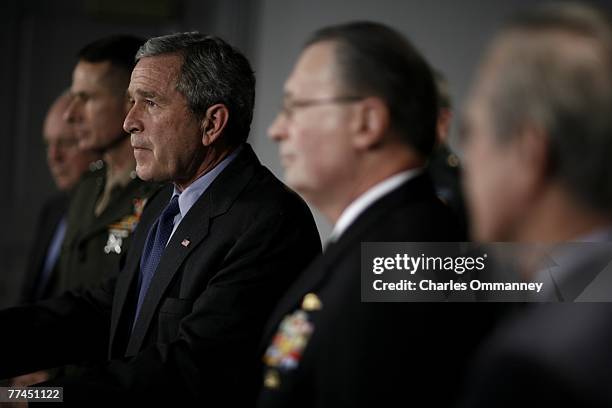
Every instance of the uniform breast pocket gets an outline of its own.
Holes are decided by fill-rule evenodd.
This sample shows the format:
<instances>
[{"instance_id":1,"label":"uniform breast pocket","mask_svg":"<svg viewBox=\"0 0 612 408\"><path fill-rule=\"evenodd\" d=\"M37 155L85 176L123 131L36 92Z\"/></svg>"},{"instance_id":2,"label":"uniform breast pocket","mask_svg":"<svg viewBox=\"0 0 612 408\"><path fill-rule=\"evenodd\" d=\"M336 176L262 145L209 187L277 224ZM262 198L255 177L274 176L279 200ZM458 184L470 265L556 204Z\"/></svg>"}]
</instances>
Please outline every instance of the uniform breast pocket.
<instances>
[{"instance_id":1,"label":"uniform breast pocket","mask_svg":"<svg viewBox=\"0 0 612 408\"><path fill-rule=\"evenodd\" d=\"M169 342L175 339L178 332L179 325L182 319L191 312L193 305L193 299L166 298L163 302L159 310L158 331L158 342Z\"/></svg>"}]
</instances>

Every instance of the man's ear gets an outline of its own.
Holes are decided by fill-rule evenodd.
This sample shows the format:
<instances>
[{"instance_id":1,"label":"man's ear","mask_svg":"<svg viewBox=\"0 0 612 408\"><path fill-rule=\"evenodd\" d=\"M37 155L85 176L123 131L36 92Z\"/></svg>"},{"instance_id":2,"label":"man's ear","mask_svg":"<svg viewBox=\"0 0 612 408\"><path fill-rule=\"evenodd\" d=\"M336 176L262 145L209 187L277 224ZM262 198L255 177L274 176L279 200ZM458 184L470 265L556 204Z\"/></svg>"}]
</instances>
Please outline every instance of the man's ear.
<instances>
[{"instance_id":1,"label":"man's ear","mask_svg":"<svg viewBox=\"0 0 612 408\"><path fill-rule=\"evenodd\" d=\"M514 176L520 180L526 192L531 191L540 191L543 184L547 183L549 178L552 164L550 145L550 141L548 133L539 126L529 125L525 125L522 129L513 142L513 147L515 158L516 167Z\"/></svg>"},{"instance_id":2,"label":"man's ear","mask_svg":"<svg viewBox=\"0 0 612 408\"><path fill-rule=\"evenodd\" d=\"M222 134L227 125L229 116L229 112L226 106L222 104L216 104L209 107L206 111L202 120L201 126L202 130L202 142L204 146L209 146L215 142Z\"/></svg>"},{"instance_id":3,"label":"man's ear","mask_svg":"<svg viewBox=\"0 0 612 408\"><path fill-rule=\"evenodd\" d=\"M390 114L388 106L381 98L375 97L369 97L358 102L356 107L357 111L354 131L353 144L357 149L364 150L371 148L379 144L386 133L388 132L390 124Z\"/></svg>"}]
</instances>

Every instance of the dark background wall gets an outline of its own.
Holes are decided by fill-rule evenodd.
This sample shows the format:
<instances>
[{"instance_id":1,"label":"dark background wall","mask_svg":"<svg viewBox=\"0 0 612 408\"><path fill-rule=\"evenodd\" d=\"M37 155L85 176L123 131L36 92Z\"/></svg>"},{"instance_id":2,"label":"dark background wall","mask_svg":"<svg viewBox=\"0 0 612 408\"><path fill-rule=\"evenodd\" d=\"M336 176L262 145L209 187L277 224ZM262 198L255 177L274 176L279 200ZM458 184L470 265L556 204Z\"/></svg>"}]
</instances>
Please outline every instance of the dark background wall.
<instances>
[{"instance_id":1,"label":"dark background wall","mask_svg":"<svg viewBox=\"0 0 612 408\"><path fill-rule=\"evenodd\" d=\"M251 60L258 80L256 106L251 142L264 163L281 177L282 171L276 155L277 149L267 138L266 131L280 104L283 84L308 33L324 25L356 19L374 20L392 25L410 38L437 69L445 73L451 85L451 95L459 109L485 44L503 20L521 8L534 4L539 0L432 0L428 1L406 0L176 0L3 0L0 4L0 170L0 212L3 216L0 226L0 308L13 302L26 260L28 242L36 237L35 220L42 203L54 190L46 165L41 137L41 126L47 107L61 90L69 86L76 53L81 46L101 36L116 33L130 33L149 37L179 31L197 30L221 36L244 51ZM331 227L315 212L321 236L325 240ZM599 5L610 6L610 0L598 0Z\"/></svg>"}]
</instances>

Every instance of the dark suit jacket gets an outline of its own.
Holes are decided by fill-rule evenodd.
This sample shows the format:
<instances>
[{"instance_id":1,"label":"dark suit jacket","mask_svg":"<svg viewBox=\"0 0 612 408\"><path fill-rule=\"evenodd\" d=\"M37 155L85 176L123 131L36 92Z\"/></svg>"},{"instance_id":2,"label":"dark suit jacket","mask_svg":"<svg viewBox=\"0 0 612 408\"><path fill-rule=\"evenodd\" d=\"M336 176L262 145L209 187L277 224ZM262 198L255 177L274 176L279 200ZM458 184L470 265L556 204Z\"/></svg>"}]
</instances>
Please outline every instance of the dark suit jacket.
<instances>
[{"instance_id":1,"label":"dark suit jacket","mask_svg":"<svg viewBox=\"0 0 612 408\"><path fill-rule=\"evenodd\" d=\"M612 308L610 303L530 304L523 313L519 313L489 340L481 353L469 378L466 394L460 404L461 407L601 407L612 407L612 369Z\"/></svg>"},{"instance_id":2,"label":"dark suit jacket","mask_svg":"<svg viewBox=\"0 0 612 408\"><path fill-rule=\"evenodd\" d=\"M257 369L256 349L266 320L273 306L292 280L320 251L320 241L312 216L304 202L274 177L257 159L248 144L217 178L186 215L168 243L143 304L140 317L131 333L136 295L135 289L141 253L149 229L169 200L173 189L169 186L153 197L144 212L124 268L118 277L93 290L69 292L60 297L35 306L11 309L0 312L0 322L12 327L12 336L3 336L0 350L11 350L11 357L0 363L0 378L44 367L108 356L109 360L82 376L61 378L45 385L64 386L65 401L105 402L110 401L201 401L211 405L252 406L255 395L254 373ZM45 336L44 348L32 339Z\"/></svg>"},{"instance_id":3,"label":"dark suit jacket","mask_svg":"<svg viewBox=\"0 0 612 408\"><path fill-rule=\"evenodd\" d=\"M467 383L466 390L460 406L480 408L489 407L612 407L612 305L609 301L612 290L609 267L612 256L612 242L588 252L588 256L581 256L581 262L574 264L572 269L553 277L557 286L560 301L585 301L590 303L533 303L524 305L505 321L485 343L475 362ZM608 302L589 302L608 298ZM587 275L591 282L584 282Z\"/></svg>"},{"instance_id":4,"label":"dark suit jacket","mask_svg":"<svg viewBox=\"0 0 612 408\"><path fill-rule=\"evenodd\" d=\"M38 297L45 298L54 288L56 276L52 272L44 288L39 288L42 271L46 260L48 250L57 227L62 217L66 215L69 203L68 195L60 193L55 195L45 202L39 214L36 229L36 234L33 240L29 253L27 268L22 287L21 299L21 303L25 303L37 300Z\"/></svg>"},{"instance_id":5,"label":"dark suit jacket","mask_svg":"<svg viewBox=\"0 0 612 408\"><path fill-rule=\"evenodd\" d=\"M264 363L263 384L258 402L260 407L312 407L401 406L401 401L428 400L431 406L441 406L452 397L465 360L487 326L481 320L482 316L472 314L478 305L419 303L361 303L361 243L397 241L414 242L461 241L463 237L449 209L436 197L429 177L424 174L409 181L380 199L362 213L335 243L330 246L302 275L278 305L265 331L262 354L275 337L277 344L282 333L277 332L280 321L291 315L298 330L312 331L312 335L287 341L294 344L307 343L301 356L298 347L295 353L298 363L296 367L285 368ZM307 293L315 293L322 305L321 309L309 312L301 305ZM300 310L308 314L308 323L297 322L295 313Z\"/></svg>"}]
</instances>

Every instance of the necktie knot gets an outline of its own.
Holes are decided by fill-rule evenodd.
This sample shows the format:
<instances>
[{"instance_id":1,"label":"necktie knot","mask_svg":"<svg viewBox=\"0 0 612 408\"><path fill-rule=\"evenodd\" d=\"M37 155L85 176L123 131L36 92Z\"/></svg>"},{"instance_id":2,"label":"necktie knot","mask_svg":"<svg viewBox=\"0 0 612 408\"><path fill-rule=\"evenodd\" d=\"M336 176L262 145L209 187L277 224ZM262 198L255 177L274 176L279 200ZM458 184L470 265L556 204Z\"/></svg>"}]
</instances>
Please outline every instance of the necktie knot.
<instances>
[{"instance_id":1,"label":"necktie knot","mask_svg":"<svg viewBox=\"0 0 612 408\"><path fill-rule=\"evenodd\" d=\"M174 218L180 211L178 199L179 195L174 195L171 200L165 208L162 213L160 217L160 224L165 224L169 222L173 222Z\"/></svg>"}]
</instances>

